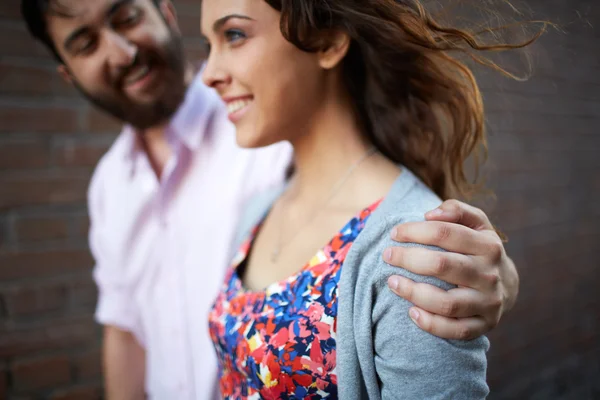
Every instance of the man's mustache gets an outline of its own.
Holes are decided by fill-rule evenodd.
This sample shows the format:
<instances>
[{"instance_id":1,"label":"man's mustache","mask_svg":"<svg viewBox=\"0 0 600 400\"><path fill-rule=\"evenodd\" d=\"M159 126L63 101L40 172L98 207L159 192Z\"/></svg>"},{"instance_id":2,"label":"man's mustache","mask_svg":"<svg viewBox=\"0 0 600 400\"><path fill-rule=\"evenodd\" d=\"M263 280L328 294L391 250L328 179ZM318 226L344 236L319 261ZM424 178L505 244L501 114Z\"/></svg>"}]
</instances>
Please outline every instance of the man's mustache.
<instances>
[{"instance_id":1,"label":"man's mustache","mask_svg":"<svg viewBox=\"0 0 600 400\"><path fill-rule=\"evenodd\" d=\"M123 87L126 79L129 75L139 67L143 65L147 65L149 69L156 64L157 57L154 57L148 54L145 55L139 51L134 55L135 56L130 65L122 67L117 70L115 75L112 80L113 86L119 89Z\"/></svg>"}]
</instances>

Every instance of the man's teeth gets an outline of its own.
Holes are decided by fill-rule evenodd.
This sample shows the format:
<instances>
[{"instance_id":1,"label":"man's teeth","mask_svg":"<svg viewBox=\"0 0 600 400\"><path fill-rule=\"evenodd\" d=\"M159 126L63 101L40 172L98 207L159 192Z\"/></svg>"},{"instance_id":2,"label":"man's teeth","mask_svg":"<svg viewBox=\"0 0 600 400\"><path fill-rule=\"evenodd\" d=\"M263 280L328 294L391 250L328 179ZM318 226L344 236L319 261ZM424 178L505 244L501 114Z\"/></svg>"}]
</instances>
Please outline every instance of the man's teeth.
<instances>
[{"instance_id":1,"label":"man's teeth","mask_svg":"<svg viewBox=\"0 0 600 400\"><path fill-rule=\"evenodd\" d=\"M126 84L132 84L146 76L146 75L149 71L149 67L147 65L143 65L138 67L132 72L128 75L125 81Z\"/></svg>"},{"instance_id":2,"label":"man's teeth","mask_svg":"<svg viewBox=\"0 0 600 400\"><path fill-rule=\"evenodd\" d=\"M228 103L227 105L227 109L229 114L236 112L242 109L249 104L252 100L248 99L244 99L246 100L236 100Z\"/></svg>"}]
</instances>

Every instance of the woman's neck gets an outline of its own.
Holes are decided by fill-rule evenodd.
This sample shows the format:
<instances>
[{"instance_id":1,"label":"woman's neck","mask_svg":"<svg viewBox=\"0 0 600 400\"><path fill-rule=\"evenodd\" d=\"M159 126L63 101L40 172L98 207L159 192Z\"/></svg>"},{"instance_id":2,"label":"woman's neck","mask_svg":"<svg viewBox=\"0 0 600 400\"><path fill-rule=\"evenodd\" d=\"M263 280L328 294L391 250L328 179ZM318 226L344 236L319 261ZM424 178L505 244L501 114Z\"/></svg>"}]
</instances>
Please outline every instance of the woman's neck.
<instances>
[{"instance_id":1,"label":"woman's neck","mask_svg":"<svg viewBox=\"0 0 600 400\"><path fill-rule=\"evenodd\" d=\"M300 199L310 196L319 201L321 196L314 196L314 193L322 193L326 195L332 187L360 158L366 154L371 146L364 138L349 106L337 103L331 102L322 107L317 115L311 120L310 127L292 142L295 156L295 175L289 190L291 196Z\"/></svg>"}]
</instances>

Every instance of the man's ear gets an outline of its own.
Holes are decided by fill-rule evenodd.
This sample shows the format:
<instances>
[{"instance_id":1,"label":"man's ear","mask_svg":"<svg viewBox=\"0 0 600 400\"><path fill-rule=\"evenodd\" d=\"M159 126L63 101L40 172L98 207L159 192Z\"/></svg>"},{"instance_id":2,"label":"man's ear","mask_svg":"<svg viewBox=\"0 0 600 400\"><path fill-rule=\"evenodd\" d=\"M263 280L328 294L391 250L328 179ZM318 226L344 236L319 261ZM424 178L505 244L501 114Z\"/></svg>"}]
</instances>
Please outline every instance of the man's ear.
<instances>
[{"instance_id":1,"label":"man's ear","mask_svg":"<svg viewBox=\"0 0 600 400\"><path fill-rule=\"evenodd\" d=\"M57 68L57 71L64 81L70 84L74 83L73 82L73 78L70 72L64 64L60 64Z\"/></svg>"},{"instance_id":2,"label":"man's ear","mask_svg":"<svg viewBox=\"0 0 600 400\"><path fill-rule=\"evenodd\" d=\"M350 46L351 40L350 36L346 33L341 31L332 31L327 38L327 46L320 50L318 54L320 66L325 69L333 69L341 62L346 55Z\"/></svg>"},{"instance_id":3,"label":"man's ear","mask_svg":"<svg viewBox=\"0 0 600 400\"><path fill-rule=\"evenodd\" d=\"M164 0L160 2L159 9L165 20L170 27L177 32L181 34L178 24L177 14L174 4L169 0Z\"/></svg>"}]
</instances>

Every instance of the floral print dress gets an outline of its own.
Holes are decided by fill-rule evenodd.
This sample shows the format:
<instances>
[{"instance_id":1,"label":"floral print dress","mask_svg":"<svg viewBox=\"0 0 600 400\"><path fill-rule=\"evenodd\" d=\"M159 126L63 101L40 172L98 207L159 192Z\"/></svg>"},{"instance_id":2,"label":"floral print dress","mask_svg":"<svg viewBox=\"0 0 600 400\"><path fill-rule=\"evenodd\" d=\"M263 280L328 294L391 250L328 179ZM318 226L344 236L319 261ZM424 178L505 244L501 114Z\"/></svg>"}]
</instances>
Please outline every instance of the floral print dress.
<instances>
[{"instance_id":1,"label":"floral print dress","mask_svg":"<svg viewBox=\"0 0 600 400\"><path fill-rule=\"evenodd\" d=\"M219 363L219 382L222 395L227 399L337 399L336 354L336 329L338 285L341 275L341 268L349 249L380 202L380 200L361 212L344 226L306 265L295 274L281 281L270 284L264 291L250 291L244 288L237 269L245 262L255 237L262 223L256 226L248 239L243 243L226 275L225 281L209 315L209 327Z\"/></svg>"}]
</instances>

